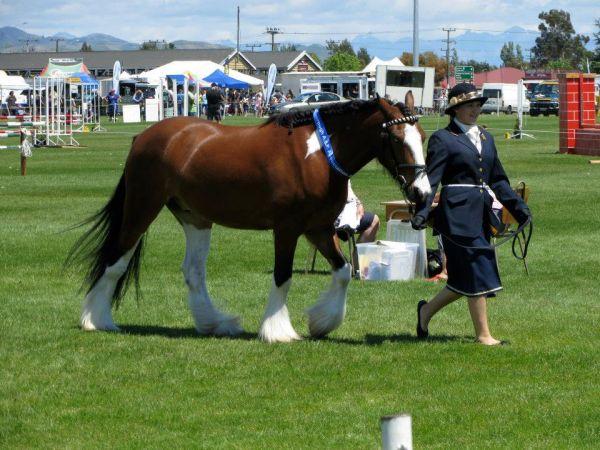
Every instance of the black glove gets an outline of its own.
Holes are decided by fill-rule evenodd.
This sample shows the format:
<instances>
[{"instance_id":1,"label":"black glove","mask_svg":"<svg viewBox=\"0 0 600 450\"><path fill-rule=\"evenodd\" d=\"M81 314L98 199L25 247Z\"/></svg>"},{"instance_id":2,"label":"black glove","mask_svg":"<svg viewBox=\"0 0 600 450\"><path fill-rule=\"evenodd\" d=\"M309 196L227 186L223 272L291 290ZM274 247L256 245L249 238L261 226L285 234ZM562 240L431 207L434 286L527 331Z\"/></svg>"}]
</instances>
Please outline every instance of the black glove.
<instances>
[{"instance_id":1,"label":"black glove","mask_svg":"<svg viewBox=\"0 0 600 450\"><path fill-rule=\"evenodd\" d=\"M427 227L426 218L420 215L415 215L415 216L411 218L411 225L414 230L422 230L426 228Z\"/></svg>"},{"instance_id":2,"label":"black glove","mask_svg":"<svg viewBox=\"0 0 600 450\"><path fill-rule=\"evenodd\" d=\"M528 221L531 221L532 217L531 213L529 209L524 209L517 214L515 218L518 222L520 227Z\"/></svg>"}]
</instances>

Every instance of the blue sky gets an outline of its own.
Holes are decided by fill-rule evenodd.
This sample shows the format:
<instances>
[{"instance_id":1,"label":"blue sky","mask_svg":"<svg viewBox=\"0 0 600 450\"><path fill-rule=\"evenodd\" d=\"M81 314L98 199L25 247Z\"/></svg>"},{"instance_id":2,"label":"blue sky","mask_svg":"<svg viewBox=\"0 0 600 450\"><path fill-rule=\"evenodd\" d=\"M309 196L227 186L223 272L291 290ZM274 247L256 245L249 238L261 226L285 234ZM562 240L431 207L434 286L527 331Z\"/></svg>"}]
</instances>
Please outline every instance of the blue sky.
<instances>
[{"instance_id":1,"label":"blue sky","mask_svg":"<svg viewBox=\"0 0 600 450\"><path fill-rule=\"evenodd\" d=\"M280 28L284 33L276 37L279 42L322 43L327 39L352 39L358 34L372 33L377 39L393 41L412 34L412 0L363 0L337 1L315 0L248 1L150 0L70 0L0 0L0 26L12 25L31 33L49 35L59 32L68 32L78 36L94 33L107 33L128 41L137 42L159 39L170 41L181 39L207 41L236 40L236 6L241 8L241 40L243 44L270 41L270 37L264 33L267 26ZM536 30L539 23L538 13L552 9L569 10L576 32L590 35L598 31L593 20L600 18L600 2L596 0L458 0L451 1L431 0L419 0L421 39L443 39L445 35L441 28L455 27L458 35L466 30L483 31L503 31L513 26L519 26L529 30Z\"/></svg>"}]
</instances>

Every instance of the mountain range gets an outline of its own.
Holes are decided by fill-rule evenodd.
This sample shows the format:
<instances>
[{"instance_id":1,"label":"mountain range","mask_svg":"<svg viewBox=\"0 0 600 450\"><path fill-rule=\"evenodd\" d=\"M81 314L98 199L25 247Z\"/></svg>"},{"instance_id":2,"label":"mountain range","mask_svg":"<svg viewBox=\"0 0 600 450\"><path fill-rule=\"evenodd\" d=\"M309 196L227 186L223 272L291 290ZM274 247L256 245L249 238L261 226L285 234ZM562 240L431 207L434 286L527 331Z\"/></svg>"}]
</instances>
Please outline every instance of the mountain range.
<instances>
[{"instance_id":1,"label":"mountain range","mask_svg":"<svg viewBox=\"0 0 600 450\"><path fill-rule=\"evenodd\" d=\"M107 34L95 33L79 37L65 32L60 32L50 36L42 36L28 33L18 28L6 26L0 28L0 52L55 51L58 45L59 51L79 51L84 42L91 46L92 50L138 50L141 44L126 41ZM452 34L449 38L455 42L452 47L457 49L459 60L473 59L496 65L501 65L500 51L504 43L513 42L521 46L524 57L528 58L530 49L534 46L537 32L532 32L519 27L513 27L501 33L467 31L460 34ZM356 51L362 47L366 48L371 56L377 56L382 59L389 59L400 55L404 52L412 52L412 36L393 41L380 40L373 35L360 35L350 40ZM178 49L236 48L236 44L231 41L204 42L198 41L179 40L172 42ZM431 51L439 55L444 55L445 39L420 39L420 52ZM318 44L305 45L295 44L297 49L315 53L323 61L329 56L325 46ZM255 51L270 50L270 44L255 48ZM251 50L242 44L241 51Z\"/></svg>"}]
</instances>

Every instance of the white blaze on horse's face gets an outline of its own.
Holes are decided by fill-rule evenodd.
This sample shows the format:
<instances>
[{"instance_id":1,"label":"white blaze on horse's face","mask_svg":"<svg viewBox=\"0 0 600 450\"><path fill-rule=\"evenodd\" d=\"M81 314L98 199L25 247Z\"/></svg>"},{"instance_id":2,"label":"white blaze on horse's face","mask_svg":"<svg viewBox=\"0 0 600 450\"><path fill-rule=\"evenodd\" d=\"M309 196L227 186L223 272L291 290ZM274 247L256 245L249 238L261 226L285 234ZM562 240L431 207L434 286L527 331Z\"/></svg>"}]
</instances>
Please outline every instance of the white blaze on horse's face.
<instances>
[{"instance_id":1,"label":"white blaze on horse's face","mask_svg":"<svg viewBox=\"0 0 600 450\"><path fill-rule=\"evenodd\" d=\"M404 139L404 143L410 148L416 165L425 165L421 135L416 125L406 123L404 131L405 136ZM425 172L421 172L417 177L412 184L412 187L423 199L431 193L431 187L427 176Z\"/></svg>"}]
</instances>

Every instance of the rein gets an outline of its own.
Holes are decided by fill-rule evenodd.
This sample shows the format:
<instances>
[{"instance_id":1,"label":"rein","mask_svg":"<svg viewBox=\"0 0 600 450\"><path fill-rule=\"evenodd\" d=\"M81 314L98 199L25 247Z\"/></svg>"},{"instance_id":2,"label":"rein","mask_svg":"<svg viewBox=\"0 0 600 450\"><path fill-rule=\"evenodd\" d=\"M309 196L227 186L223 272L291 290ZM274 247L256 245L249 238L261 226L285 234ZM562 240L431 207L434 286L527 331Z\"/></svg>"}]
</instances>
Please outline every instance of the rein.
<instances>
[{"instance_id":1,"label":"rein","mask_svg":"<svg viewBox=\"0 0 600 450\"><path fill-rule=\"evenodd\" d=\"M533 231L533 224L530 217L527 221L520 225L516 230L511 232L497 243L486 246L467 246L456 242L446 235L438 230L433 226L432 229L455 245L467 249L494 250L512 239L512 253L515 258L519 260L525 260L527 256L529 246ZM517 255L516 244L518 243L521 254ZM526 235L525 228L529 226L527 234ZM527 266L525 266L527 274L529 274Z\"/></svg>"}]
</instances>

